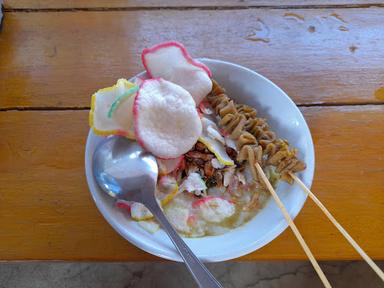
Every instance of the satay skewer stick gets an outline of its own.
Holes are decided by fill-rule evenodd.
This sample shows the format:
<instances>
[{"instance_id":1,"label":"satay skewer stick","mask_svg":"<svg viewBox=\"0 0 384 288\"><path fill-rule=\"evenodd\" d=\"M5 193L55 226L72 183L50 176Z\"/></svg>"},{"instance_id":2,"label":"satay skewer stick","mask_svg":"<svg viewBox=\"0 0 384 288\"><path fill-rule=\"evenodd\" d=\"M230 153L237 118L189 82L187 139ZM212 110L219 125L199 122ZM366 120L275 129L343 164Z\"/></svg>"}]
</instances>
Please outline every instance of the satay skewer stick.
<instances>
[{"instance_id":1,"label":"satay skewer stick","mask_svg":"<svg viewBox=\"0 0 384 288\"><path fill-rule=\"evenodd\" d=\"M328 288L332 287L309 248L303 238L286 209L284 205L280 199L264 173L264 172L257 161L255 165L258 173L270 192L276 203L282 212L285 218L297 239L310 261L322 282L323 282L324 287Z\"/></svg>"},{"instance_id":2,"label":"satay skewer stick","mask_svg":"<svg viewBox=\"0 0 384 288\"><path fill-rule=\"evenodd\" d=\"M296 182L308 195L323 212L327 217L335 226L339 231L368 264L377 274L384 282L384 273L374 262L357 243L349 234L339 223L322 203L298 177L294 174L290 172L290 175Z\"/></svg>"}]
</instances>

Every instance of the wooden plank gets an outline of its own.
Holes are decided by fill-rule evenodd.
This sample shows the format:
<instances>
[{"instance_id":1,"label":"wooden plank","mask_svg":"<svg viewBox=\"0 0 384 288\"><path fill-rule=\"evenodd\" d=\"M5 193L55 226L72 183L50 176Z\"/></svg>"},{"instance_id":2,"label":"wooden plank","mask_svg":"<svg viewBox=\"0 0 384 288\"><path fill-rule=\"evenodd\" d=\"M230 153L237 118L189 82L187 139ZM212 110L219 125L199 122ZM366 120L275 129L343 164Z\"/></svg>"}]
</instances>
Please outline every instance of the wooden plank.
<instances>
[{"instance_id":1,"label":"wooden plank","mask_svg":"<svg viewBox=\"0 0 384 288\"><path fill-rule=\"evenodd\" d=\"M317 9L291 10L271 10L267 9L219 11L175 11L169 10L147 11L6 13L0 39L0 108L19 106L30 107L77 107L89 106L90 95L99 88L110 86L120 77L130 77L143 69L140 60L140 51L145 47L167 40L177 40L183 42L194 56L202 56L235 62L260 72L279 85L299 104L328 103L351 103L384 102L374 97L374 91L383 86L384 70L382 63L384 56L384 32L382 25L384 9L373 8L369 9L343 9L337 10Z\"/></svg>"},{"instance_id":2,"label":"wooden plank","mask_svg":"<svg viewBox=\"0 0 384 288\"><path fill-rule=\"evenodd\" d=\"M266 6L270 7L277 6L296 6L325 5L366 5L382 4L382 1L378 0L370 0L369 2L362 0L329 0L325 1L315 0L287 0L283 2L267 0L249 0L245 1L237 0L216 0L212 1L200 0L189 0L185 1L175 0L160 1L152 0L146 0L142 1L138 0L115 0L111 1L105 0L95 0L91 1L83 0L5 0L4 6L8 9L44 9L87 8L124 8L163 7L234 7L251 7L255 6L260 7Z\"/></svg>"},{"instance_id":3,"label":"wooden plank","mask_svg":"<svg viewBox=\"0 0 384 288\"><path fill-rule=\"evenodd\" d=\"M79 260L124 260L135 261L157 259L134 247L115 233L98 212L89 193L84 174L84 147L88 130L87 123L88 111L9 111L0 113L0 218L0 260L48 259ZM371 256L377 259L384 259L384 186L384 159L383 155L384 127L384 105L371 106L354 107L311 107L301 108L310 126L316 148L316 173L313 190L340 222ZM309 200L295 222L318 259L359 259L357 254L315 206ZM289 229L267 247L240 259L245 260L268 259L306 259L304 254Z\"/></svg>"}]
</instances>

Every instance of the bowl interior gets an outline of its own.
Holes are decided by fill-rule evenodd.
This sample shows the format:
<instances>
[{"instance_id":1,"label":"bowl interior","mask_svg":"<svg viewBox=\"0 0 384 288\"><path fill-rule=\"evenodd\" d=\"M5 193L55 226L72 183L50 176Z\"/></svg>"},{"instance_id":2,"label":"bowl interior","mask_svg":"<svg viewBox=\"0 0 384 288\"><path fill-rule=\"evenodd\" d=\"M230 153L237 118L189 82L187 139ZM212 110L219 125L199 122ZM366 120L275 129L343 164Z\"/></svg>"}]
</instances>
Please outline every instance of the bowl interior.
<instances>
[{"instance_id":1,"label":"bowl interior","mask_svg":"<svg viewBox=\"0 0 384 288\"><path fill-rule=\"evenodd\" d=\"M226 90L229 96L239 103L247 104L256 108L260 116L267 118L272 130L276 132L279 137L287 139L293 147L298 148L300 158L304 160L307 165L307 169L298 175L309 188L312 182L314 169L314 151L312 139L307 125L301 113L292 101L280 88L264 77L253 71L238 65L222 61L210 59L199 59L211 69L213 76ZM211 262L228 260L247 254L260 248L274 239L288 227L280 211L271 198L263 209L249 222L223 235L198 238L183 238L197 256L204 261ZM171 260L181 261L180 257L164 231L160 230L154 234L150 234L140 227L136 222L129 220L126 214L113 206L114 201L102 192L97 185L92 174L92 155L97 145L103 138L96 136L90 131L87 139L85 160L86 176L92 196L98 208L105 218L121 236L140 248L152 254ZM292 217L296 217L306 200L306 194L296 185L289 185L285 183L278 183L277 192ZM137 76L146 77L145 72Z\"/></svg>"}]
</instances>

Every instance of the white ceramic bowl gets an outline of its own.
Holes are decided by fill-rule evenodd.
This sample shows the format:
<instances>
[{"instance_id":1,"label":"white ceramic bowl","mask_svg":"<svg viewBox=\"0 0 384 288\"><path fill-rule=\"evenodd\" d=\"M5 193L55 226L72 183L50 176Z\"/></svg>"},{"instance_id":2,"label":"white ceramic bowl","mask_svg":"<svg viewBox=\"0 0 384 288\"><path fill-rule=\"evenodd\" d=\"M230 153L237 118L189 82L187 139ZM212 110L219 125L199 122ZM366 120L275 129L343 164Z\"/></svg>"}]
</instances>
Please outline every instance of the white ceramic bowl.
<instances>
[{"instance_id":1,"label":"white ceramic bowl","mask_svg":"<svg viewBox=\"0 0 384 288\"><path fill-rule=\"evenodd\" d=\"M304 160L307 166L306 170L299 174L300 177L309 188L311 186L314 170L314 150L310 131L301 113L289 97L277 86L269 80L257 73L241 66L223 61L208 59L199 59L211 69L213 76L226 90L229 96L239 103L247 104L256 108L261 116L267 118L272 130L277 132L278 137L287 139L292 146L300 149L299 157ZM242 256L258 249L267 244L274 239L287 228L287 223L271 197L266 206L249 222L223 235L198 238L184 238L187 244L202 261L209 262L223 261ZM161 230L152 235L145 231L135 222L130 220L117 208L113 206L114 201L109 197L98 187L92 174L92 155L97 145L103 138L96 136L90 131L87 140L85 158L86 175L90 191L99 210L114 229L123 237L138 247L150 253L170 260L181 261L181 259L167 235ZM285 205L292 218L296 217L306 200L306 194L296 185L290 185L281 182L278 186L277 192ZM140 76L145 77L144 71Z\"/></svg>"}]
</instances>

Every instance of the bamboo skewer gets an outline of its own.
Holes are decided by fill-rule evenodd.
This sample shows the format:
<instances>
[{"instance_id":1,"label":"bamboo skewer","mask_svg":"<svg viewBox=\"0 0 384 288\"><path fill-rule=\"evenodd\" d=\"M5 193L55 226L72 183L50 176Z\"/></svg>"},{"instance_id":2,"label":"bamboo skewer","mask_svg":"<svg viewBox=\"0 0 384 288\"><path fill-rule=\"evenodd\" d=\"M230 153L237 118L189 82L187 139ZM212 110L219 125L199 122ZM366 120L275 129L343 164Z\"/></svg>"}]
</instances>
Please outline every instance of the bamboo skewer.
<instances>
[{"instance_id":1,"label":"bamboo skewer","mask_svg":"<svg viewBox=\"0 0 384 288\"><path fill-rule=\"evenodd\" d=\"M328 210L322 203L306 186L295 174L291 173L289 174L309 196L315 203L324 213L327 217L335 226L340 232L367 263L377 274L384 282L384 273L373 261L357 243L349 234L338 222Z\"/></svg>"},{"instance_id":2,"label":"bamboo skewer","mask_svg":"<svg viewBox=\"0 0 384 288\"><path fill-rule=\"evenodd\" d=\"M282 212L285 218L297 239L313 266L319 277L323 283L325 287L330 288L332 287L329 282L309 248L303 238L283 204L272 186L263 171L260 165L256 162L255 166L257 170L263 181L272 195L276 203Z\"/></svg>"}]
</instances>

